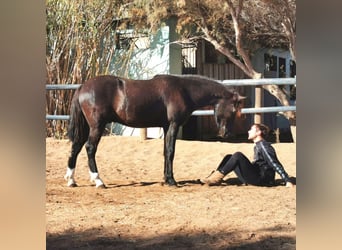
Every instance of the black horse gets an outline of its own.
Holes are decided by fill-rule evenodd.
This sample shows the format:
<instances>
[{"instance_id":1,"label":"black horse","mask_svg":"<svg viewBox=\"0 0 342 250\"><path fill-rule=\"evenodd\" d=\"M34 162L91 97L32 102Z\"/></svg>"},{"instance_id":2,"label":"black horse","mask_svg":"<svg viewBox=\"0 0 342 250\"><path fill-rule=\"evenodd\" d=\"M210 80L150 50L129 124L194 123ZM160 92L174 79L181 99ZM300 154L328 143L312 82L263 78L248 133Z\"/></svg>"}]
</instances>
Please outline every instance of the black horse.
<instances>
[{"instance_id":1,"label":"black horse","mask_svg":"<svg viewBox=\"0 0 342 250\"><path fill-rule=\"evenodd\" d=\"M91 178L95 183L97 187L105 187L99 176L95 158L98 144L107 123L114 121L132 127L142 128L151 127L162 127L164 131L164 182L170 185L176 185L173 173L173 162L175 150L176 137L180 126L186 122L194 110L210 105L215 106L215 117L219 130L219 136L223 137L228 134L228 123L234 120L235 114L240 100L245 98L214 80L205 77L195 76L157 75L149 80L134 80L111 76L99 76L86 81L75 93L72 100L70 116L71 116L68 132L68 136L72 142L71 154L68 160L67 172L65 178L68 182L68 186L75 186L74 173L77 157L84 144L87 152Z\"/></svg>"}]
</instances>

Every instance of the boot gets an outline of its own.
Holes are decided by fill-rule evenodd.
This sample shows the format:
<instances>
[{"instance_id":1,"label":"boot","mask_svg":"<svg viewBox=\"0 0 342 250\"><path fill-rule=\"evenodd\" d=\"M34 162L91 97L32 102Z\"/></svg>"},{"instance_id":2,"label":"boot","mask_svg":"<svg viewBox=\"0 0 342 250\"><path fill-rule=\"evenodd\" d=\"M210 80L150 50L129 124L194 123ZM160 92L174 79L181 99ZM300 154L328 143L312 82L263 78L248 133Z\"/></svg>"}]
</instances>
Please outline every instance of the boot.
<instances>
[{"instance_id":1,"label":"boot","mask_svg":"<svg viewBox=\"0 0 342 250\"><path fill-rule=\"evenodd\" d=\"M209 176L203 179L200 179L201 183L206 184L210 186L215 185L219 185L221 182L224 176L222 173L217 170L213 172L209 175Z\"/></svg>"}]
</instances>

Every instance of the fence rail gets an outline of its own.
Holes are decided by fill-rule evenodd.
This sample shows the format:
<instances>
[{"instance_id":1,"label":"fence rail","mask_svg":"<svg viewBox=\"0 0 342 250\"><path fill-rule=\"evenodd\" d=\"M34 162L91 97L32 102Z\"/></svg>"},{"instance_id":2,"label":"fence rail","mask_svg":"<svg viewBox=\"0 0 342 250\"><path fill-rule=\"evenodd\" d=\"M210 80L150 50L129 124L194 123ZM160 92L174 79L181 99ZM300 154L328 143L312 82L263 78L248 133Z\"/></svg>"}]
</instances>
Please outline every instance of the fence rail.
<instances>
[{"instance_id":1,"label":"fence rail","mask_svg":"<svg viewBox=\"0 0 342 250\"><path fill-rule=\"evenodd\" d=\"M261 79L240 79L216 81L225 85L230 86L257 86L259 87L263 85L296 85L296 78L265 78ZM254 113L262 113L279 112L292 111L296 111L296 106L274 106L276 107L244 108L241 109L241 113L247 114ZM64 84L60 85L54 84L46 84L46 90L69 90L76 89L82 84ZM50 115L46 115L46 120L69 120L70 116L68 115ZM197 110L192 113L192 115L196 116L213 115L215 111L211 110Z\"/></svg>"},{"instance_id":2,"label":"fence rail","mask_svg":"<svg viewBox=\"0 0 342 250\"><path fill-rule=\"evenodd\" d=\"M295 85L296 83L296 78L265 78L261 79L238 79L217 81L225 85L232 86L252 86L271 85Z\"/></svg>"},{"instance_id":3,"label":"fence rail","mask_svg":"<svg viewBox=\"0 0 342 250\"><path fill-rule=\"evenodd\" d=\"M269 85L295 85L296 83L296 78L264 78L262 79L244 79L222 80L216 80L216 81L228 86L248 86ZM82 85L80 84L47 84L46 86L46 90L63 90L76 89Z\"/></svg>"},{"instance_id":4,"label":"fence rail","mask_svg":"<svg viewBox=\"0 0 342 250\"><path fill-rule=\"evenodd\" d=\"M46 90L70 90L79 88L82 85L80 84L47 84L46 86Z\"/></svg>"}]
</instances>

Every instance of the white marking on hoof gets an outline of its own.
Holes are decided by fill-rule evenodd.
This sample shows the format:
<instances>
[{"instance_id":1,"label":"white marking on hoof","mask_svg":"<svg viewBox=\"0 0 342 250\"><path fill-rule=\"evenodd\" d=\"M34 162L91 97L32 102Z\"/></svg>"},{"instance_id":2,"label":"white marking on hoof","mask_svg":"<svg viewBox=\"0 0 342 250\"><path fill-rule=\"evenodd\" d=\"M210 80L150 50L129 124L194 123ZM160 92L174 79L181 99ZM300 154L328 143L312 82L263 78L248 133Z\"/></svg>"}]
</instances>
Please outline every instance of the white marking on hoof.
<instances>
[{"instance_id":1,"label":"white marking on hoof","mask_svg":"<svg viewBox=\"0 0 342 250\"><path fill-rule=\"evenodd\" d=\"M75 169L73 169L67 168L67 171L64 177L65 180L67 180L67 186L70 187L76 187L77 185L74 179L74 175Z\"/></svg>"},{"instance_id":2,"label":"white marking on hoof","mask_svg":"<svg viewBox=\"0 0 342 250\"><path fill-rule=\"evenodd\" d=\"M100 187L105 187L104 183L103 182L100 178L98 173L95 173L89 172L90 174L90 180L91 182L95 182L95 184L97 188Z\"/></svg>"},{"instance_id":3,"label":"white marking on hoof","mask_svg":"<svg viewBox=\"0 0 342 250\"><path fill-rule=\"evenodd\" d=\"M67 185L69 187L77 187L77 186L76 182L72 179L69 179Z\"/></svg>"},{"instance_id":4,"label":"white marking on hoof","mask_svg":"<svg viewBox=\"0 0 342 250\"><path fill-rule=\"evenodd\" d=\"M106 184L101 183L103 184L100 184L96 185L96 188L100 189L104 189L108 188L104 185Z\"/></svg>"}]
</instances>

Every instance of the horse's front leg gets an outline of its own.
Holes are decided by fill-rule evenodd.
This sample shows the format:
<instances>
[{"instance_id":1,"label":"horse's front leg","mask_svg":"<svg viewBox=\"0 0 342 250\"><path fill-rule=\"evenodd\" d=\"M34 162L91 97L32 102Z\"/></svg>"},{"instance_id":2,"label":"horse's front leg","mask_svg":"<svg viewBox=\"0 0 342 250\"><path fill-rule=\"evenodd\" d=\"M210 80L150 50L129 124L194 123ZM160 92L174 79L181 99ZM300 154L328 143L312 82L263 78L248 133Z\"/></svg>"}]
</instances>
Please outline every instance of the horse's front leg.
<instances>
[{"instance_id":1,"label":"horse's front leg","mask_svg":"<svg viewBox=\"0 0 342 250\"><path fill-rule=\"evenodd\" d=\"M177 123L173 122L171 122L167 131L166 134L164 132L164 180L166 184L171 185L177 185L177 184L173 176L173 161L175 153L176 136L177 136L178 131L179 127Z\"/></svg>"}]
</instances>

